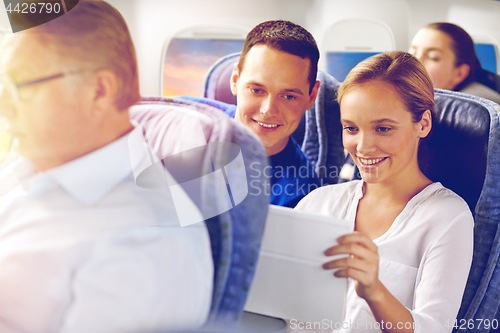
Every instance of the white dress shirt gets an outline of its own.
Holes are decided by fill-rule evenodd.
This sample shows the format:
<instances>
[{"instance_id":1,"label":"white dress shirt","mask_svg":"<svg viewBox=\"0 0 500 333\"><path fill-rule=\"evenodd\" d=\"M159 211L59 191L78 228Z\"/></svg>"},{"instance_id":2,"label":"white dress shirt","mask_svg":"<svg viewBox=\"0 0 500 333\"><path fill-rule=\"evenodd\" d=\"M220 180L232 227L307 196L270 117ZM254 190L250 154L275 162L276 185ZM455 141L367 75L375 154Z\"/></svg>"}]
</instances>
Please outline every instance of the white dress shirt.
<instances>
[{"instance_id":1,"label":"white dress shirt","mask_svg":"<svg viewBox=\"0 0 500 333\"><path fill-rule=\"evenodd\" d=\"M467 204L458 196L438 183L433 183L412 198L387 231L373 241L378 247L379 259L379 279L384 285L411 313L416 324L414 332L451 332L461 301L471 264L473 247L473 218ZM361 180L319 188L308 195L297 205L296 209L328 215L345 220L354 226L358 204L364 193L364 184ZM380 332L368 304L356 294L353 281L349 278L344 327L337 332Z\"/></svg>"},{"instance_id":2,"label":"white dress shirt","mask_svg":"<svg viewBox=\"0 0 500 333\"><path fill-rule=\"evenodd\" d=\"M180 227L169 190L144 190L135 184L129 155L127 135L111 144L71 162L38 174L27 160L21 158L0 173L0 332L52 333L57 332L136 332L157 331L200 326L206 319L210 308L213 278L213 264L208 233L203 223L185 227Z\"/></svg>"}]
</instances>

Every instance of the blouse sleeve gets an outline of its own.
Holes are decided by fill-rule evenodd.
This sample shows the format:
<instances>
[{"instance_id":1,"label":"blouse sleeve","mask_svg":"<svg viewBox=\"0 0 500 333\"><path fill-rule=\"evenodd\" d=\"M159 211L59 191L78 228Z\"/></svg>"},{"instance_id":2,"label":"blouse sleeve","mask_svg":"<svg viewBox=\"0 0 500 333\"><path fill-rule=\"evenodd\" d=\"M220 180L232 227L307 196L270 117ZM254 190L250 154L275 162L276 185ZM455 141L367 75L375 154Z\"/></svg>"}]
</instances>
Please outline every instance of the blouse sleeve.
<instances>
[{"instance_id":1,"label":"blouse sleeve","mask_svg":"<svg viewBox=\"0 0 500 333\"><path fill-rule=\"evenodd\" d=\"M472 260L473 242L473 219L471 213L467 210L458 215L429 247L422 259L420 276L417 276L413 310L409 310L413 317L415 333L426 332L451 332L455 323L455 319L460 306Z\"/></svg>"}]
</instances>

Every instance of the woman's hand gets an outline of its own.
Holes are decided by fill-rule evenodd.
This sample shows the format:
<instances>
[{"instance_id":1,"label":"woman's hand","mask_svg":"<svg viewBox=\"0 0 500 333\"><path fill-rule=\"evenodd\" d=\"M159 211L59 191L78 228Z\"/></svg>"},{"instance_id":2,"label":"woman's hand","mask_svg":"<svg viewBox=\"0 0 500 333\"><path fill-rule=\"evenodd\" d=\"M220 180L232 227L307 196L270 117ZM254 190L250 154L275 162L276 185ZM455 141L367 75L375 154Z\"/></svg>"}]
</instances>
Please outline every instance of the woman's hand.
<instances>
[{"instance_id":1,"label":"woman's hand","mask_svg":"<svg viewBox=\"0 0 500 333\"><path fill-rule=\"evenodd\" d=\"M378 267L379 263L378 248L366 234L356 232L342 236L337 239L339 244L327 249L324 253L328 256L343 254L348 254L348 257L338 259L328 262L323 265L323 269L333 269L340 268L333 274L337 277L349 277L355 280L355 286L357 294L362 298L368 301L375 301L381 297L384 289L378 278Z\"/></svg>"}]
</instances>

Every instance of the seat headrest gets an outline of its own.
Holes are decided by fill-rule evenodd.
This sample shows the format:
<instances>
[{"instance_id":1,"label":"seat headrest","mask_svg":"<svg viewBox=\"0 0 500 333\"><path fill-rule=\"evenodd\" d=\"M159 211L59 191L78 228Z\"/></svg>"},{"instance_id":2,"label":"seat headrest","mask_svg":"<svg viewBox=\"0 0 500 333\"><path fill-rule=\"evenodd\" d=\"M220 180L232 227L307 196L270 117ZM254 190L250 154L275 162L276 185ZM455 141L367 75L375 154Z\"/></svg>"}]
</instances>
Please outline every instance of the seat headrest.
<instances>
[{"instance_id":1,"label":"seat headrest","mask_svg":"<svg viewBox=\"0 0 500 333\"><path fill-rule=\"evenodd\" d=\"M473 212L480 195L484 182L486 171L488 142L490 125L490 115L488 109L482 104L476 101L469 95L436 89L435 93L436 115L431 134L426 144L420 151L428 156L420 159L422 172L433 181L438 181L462 197Z\"/></svg>"},{"instance_id":2,"label":"seat headrest","mask_svg":"<svg viewBox=\"0 0 500 333\"><path fill-rule=\"evenodd\" d=\"M236 96L233 95L230 89L230 80L235 64L239 62L240 53L234 53L219 59L210 69L205 79L204 88L204 97L227 103L236 105Z\"/></svg>"}]
</instances>

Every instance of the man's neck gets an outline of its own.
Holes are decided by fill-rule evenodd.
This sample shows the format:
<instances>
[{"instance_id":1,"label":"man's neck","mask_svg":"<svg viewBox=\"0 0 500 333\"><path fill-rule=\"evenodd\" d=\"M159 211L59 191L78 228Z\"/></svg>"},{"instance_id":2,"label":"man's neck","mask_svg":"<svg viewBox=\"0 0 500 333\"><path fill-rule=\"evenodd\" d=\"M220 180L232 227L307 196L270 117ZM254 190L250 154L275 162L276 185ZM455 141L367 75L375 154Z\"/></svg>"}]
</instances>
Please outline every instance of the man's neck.
<instances>
[{"instance_id":1,"label":"man's neck","mask_svg":"<svg viewBox=\"0 0 500 333\"><path fill-rule=\"evenodd\" d=\"M108 121L101 126L92 130L89 129L87 137L81 137L82 144L74 150L66 152L60 152L54 156L26 156L31 162L37 171L40 172L46 171L72 161L95 151L119 139L133 130L133 126L130 122L128 114L128 111L123 111L118 120L114 118L115 122Z\"/></svg>"}]
</instances>

